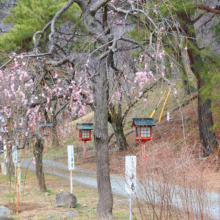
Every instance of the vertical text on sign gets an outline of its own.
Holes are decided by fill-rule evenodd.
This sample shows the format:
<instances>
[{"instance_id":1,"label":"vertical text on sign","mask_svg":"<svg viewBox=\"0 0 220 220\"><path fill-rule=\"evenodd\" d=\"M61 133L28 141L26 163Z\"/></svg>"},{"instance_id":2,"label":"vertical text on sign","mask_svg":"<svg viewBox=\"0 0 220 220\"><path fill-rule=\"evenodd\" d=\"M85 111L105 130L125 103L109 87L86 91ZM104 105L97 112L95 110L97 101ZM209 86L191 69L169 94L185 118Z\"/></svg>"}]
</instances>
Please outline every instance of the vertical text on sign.
<instances>
[{"instance_id":1,"label":"vertical text on sign","mask_svg":"<svg viewBox=\"0 0 220 220\"><path fill-rule=\"evenodd\" d=\"M13 145L12 148L12 159L14 164L18 163L17 162L17 147Z\"/></svg>"},{"instance_id":2,"label":"vertical text on sign","mask_svg":"<svg viewBox=\"0 0 220 220\"><path fill-rule=\"evenodd\" d=\"M129 194L135 193L136 189L136 156L126 156L125 159L125 191Z\"/></svg>"},{"instance_id":3,"label":"vertical text on sign","mask_svg":"<svg viewBox=\"0 0 220 220\"><path fill-rule=\"evenodd\" d=\"M74 170L74 150L73 145L69 145L67 146L68 154L68 169L70 170Z\"/></svg>"}]
</instances>

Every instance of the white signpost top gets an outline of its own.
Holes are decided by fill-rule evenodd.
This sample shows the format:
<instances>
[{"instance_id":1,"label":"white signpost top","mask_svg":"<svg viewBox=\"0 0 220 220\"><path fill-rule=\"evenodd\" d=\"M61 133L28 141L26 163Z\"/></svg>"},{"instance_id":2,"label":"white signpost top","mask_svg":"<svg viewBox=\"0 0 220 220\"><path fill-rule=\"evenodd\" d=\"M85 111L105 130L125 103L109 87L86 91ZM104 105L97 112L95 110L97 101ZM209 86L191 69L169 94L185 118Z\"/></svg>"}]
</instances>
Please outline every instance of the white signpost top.
<instances>
[{"instance_id":1,"label":"white signpost top","mask_svg":"<svg viewBox=\"0 0 220 220\"><path fill-rule=\"evenodd\" d=\"M14 164L18 163L17 162L17 147L16 146L12 146L12 159Z\"/></svg>"},{"instance_id":2,"label":"white signpost top","mask_svg":"<svg viewBox=\"0 0 220 220\"><path fill-rule=\"evenodd\" d=\"M74 150L73 145L69 145L67 146L68 154L68 169L70 170L74 170Z\"/></svg>"},{"instance_id":3,"label":"white signpost top","mask_svg":"<svg viewBox=\"0 0 220 220\"><path fill-rule=\"evenodd\" d=\"M129 194L135 193L136 189L136 156L125 156L125 191Z\"/></svg>"}]
</instances>

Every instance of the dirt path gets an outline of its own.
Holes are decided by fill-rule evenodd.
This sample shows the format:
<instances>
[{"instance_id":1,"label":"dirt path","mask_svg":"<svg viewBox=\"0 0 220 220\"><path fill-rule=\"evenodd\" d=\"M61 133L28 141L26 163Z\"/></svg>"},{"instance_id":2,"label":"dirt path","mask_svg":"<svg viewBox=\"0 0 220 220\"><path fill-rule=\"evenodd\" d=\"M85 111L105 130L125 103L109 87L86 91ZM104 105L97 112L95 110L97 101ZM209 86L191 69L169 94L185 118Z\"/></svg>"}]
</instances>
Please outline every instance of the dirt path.
<instances>
[{"instance_id":1,"label":"dirt path","mask_svg":"<svg viewBox=\"0 0 220 220\"><path fill-rule=\"evenodd\" d=\"M195 203L194 204L192 211L196 213L198 212L197 208L202 210L198 211L205 214L203 215L208 215L210 219L216 220L220 220L220 214L219 210L220 206L220 195L215 193L206 192L202 193L198 190L187 189L175 186L170 185L166 185L170 190L172 194L169 198L171 198L171 203L179 209L186 211L186 206L189 204L183 204L186 200L192 207L191 203ZM162 199L165 202L164 195L161 195L160 191L162 187L155 182L149 181L144 181L144 185L139 183L137 186L137 195L144 199L148 202L149 194L153 194L154 202L157 203L161 203ZM96 173L94 172L76 168L73 173L73 181L85 186L97 189ZM67 179L69 179L69 172L67 166L65 164L51 160L43 160L44 172L51 174ZM125 187L125 182L124 177L117 176L115 175L111 175L111 182L113 194L125 197L129 197L128 196L124 189ZM22 160L22 167L35 171L35 166L31 160ZM183 200L182 197L187 195L189 197L185 200ZM206 201L207 205L203 203L202 199Z\"/></svg>"},{"instance_id":2,"label":"dirt path","mask_svg":"<svg viewBox=\"0 0 220 220\"><path fill-rule=\"evenodd\" d=\"M97 189L97 180L96 173L82 169L75 168L73 172L73 181L80 183L82 185L96 189ZM58 176L67 179L71 178L68 170L67 165L66 165L62 163L50 160L43 160L44 172ZM125 182L123 178L112 174L111 179L112 190L115 195L123 196L124 197L128 197L128 196L124 189L125 187ZM33 171L35 171L35 166L32 161L33 160L22 160L22 166L23 168L27 168Z\"/></svg>"}]
</instances>

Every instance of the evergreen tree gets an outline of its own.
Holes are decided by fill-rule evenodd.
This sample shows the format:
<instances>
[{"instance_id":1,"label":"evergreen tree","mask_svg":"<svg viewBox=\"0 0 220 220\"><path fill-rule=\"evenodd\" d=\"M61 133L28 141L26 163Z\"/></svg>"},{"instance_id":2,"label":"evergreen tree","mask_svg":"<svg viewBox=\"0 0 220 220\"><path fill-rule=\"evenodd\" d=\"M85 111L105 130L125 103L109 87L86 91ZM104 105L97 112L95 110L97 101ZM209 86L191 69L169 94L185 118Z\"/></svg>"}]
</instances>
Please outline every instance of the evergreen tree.
<instances>
[{"instance_id":1,"label":"evergreen tree","mask_svg":"<svg viewBox=\"0 0 220 220\"><path fill-rule=\"evenodd\" d=\"M4 18L3 23L11 24L12 28L9 31L9 33L4 33L0 38L0 53L8 53L12 51L19 53L27 52L34 47L33 41L33 37L34 33L40 30L53 18L56 13L66 2L65 0L58 1L52 0L19 0L14 8L10 9L10 14ZM62 16L56 26L57 29L61 23L65 21L65 22L69 21L71 25L78 21L77 14L81 13L80 12L80 8L75 4L65 13L65 16ZM40 41L43 49L47 43L46 39L47 31L45 37L45 42ZM75 44L79 46L79 42Z\"/></svg>"},{"instance_id":2,"label":"evergreen tree","mask_svg":"<svg viewBox=\"0 0 220 220\"><path fill-rule=\"evenodd\" d=\"M198 6L194 2L189 0L181 1L169 1L169 4L165 4L161 7L161 11L168 16L172 11L173 19L177 19L180 25L179 27L171 28L170 31L176 31L180 38L180 32L186 35L185 41L182 41L181 48L187 52L189 58L191 70L192 70L195 76L197 81L198 95L198 119L200 139L201 144L203 148L203 156L207 156L211 154L213 150L217 143L215 134L212 129L213 125L213 119L211 107L211 96L209 95L204 99L202 96L201 91L207 84L207 74L211 74L211 71L205 71L208 69L205 67L215 65L210 58L210 54L204 49L199 48L196 38L196 34L194 26L194 23L200 19L203 14L198 14L196 18L192 20L192 17L196 14ZM210 94L211 91L206 91Z\"/></svg>"}]
</instances>

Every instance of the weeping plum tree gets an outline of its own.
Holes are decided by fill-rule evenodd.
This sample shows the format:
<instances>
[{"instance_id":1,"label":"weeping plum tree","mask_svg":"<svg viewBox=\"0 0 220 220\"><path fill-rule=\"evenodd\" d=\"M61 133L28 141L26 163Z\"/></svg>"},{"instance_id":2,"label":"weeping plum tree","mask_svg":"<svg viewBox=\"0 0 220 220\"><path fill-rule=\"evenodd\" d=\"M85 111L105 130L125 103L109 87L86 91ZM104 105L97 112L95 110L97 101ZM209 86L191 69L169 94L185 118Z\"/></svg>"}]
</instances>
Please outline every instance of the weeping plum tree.
<instances>
[{"instance_id":1,"label":"weeping plum tree","mask_svg":"<svg viewBox=\"0 0 220 220\"><path fill-rule=\"evenodd\" d=\"M7 77L9 88L4 91L7 97L13 97L13 106L17 106L23 110L23 114L17 118L17 125L21 126L24 134L23 148L26 144L28 129L38 125L44 118L44 111L51 114L53 110L50 105L56 100L63 100L63 106L68 106L73 115L80 106L81 114L85 113L85 105L92 105L95 110L95 128L94 135L97 154L97 164L98 182L99 200L97 210L97 215L99 219L108 219L112 218L112 209L113 205L109 171L108 142L109 142L108 129L108 119L109 105L113 97L118 93L118 89L114 90L110 79L113 74L110 67L114 61L114 57L117 50L125 50L137 48L137 44L132 48L128 43L128 48L118 47L121 36L115 36L110 32L114 32L114 24L107 23L104 29L97 20L96 16L103 16L99 9L103 8L110 1L101 1L91 6L87 6L84 1L69 1L54 17L52 21L45 26L42 31L38 32L34 35L35 46L38 51L41 49L41 37L47 31L49 27L51 32L49 38L51 46L49 52L40 54L33 53L17 55L15 53L11 59L11 64L5 68L2 74L3 79L7 73ZM94 43L93 53L79 55L71 51L72 47L68 48L68 45L59 45L59 38L56 37L56 30L55 26L58 19L74 2L79 5L84 15L84 24L86 25L88 33L93 39L87 39L89 44ZM143 84L140 89L136 90L131 81L129 81L130 86L127 86L126 96L130 100L131 92L135 103L141 95L139 93L143 88ZM53 60L47 59L47 56L54 55L54 51L62 46L67 47L70 52L63 51L64 55ZM42 172L38 173L40 187L45 190ZM38 140L35 146L37 152L41 152L42 144ZM38 166L42 165L42 157L40 153L38 155ZM143 82L150 78L143 72ZM109 5L116 11L121 9L115 8L114 4ZM121 10L122 14L131 13ZM113 83L118 79L113 77ZM126 69L128 75L130 67ZM38 172L42 171L40 166ZM94 47L97 43L98 48ZM96 52L96 56L92 54ZM92 88L93 93L89 89Z\"/></svg>"},{"instance_id":2,"label":"weeping plum tree","mask_svg":"<svg viewBox=\"0 0 220 220\"><path fill-rule=\"evenodd\" d=\"M4 91L8 97L13 96L13 106L18 106L23 109L23 115L17 118L17 125L22 127L24 135L23 148L25 145L28 134L28 127L31 128L38 125L44 117L45 110L49 115L54 111L50 104L57 100L62 100L64 107L68 107L74 115L80 106L79 114L85 113L85 105L92 105L95 112L95 129L94 133L97 161L97 175L99 198L97 210L97 215L99 219L108 219L112 218L112 209L113 205L109 171L108 141L109 142L108 128L109 108L113 115L113 121L115 125L123 122L123 117L120 117L120 121L115 120L114 103L115 99L119 98L119 106L123 103L127 107L124 116L125 117L128 111L143 95L148 90L146 85L158 80L151 70L151 65L146 65L146 62L159 59L163 54L160 41L156 42L155 46L160 49L153 52L153 55L149 52L145 42L140 42L129 37L127 26L131 21L130 17L134 18L133 24L135 25L137 19L143 26L148 25L150 30L155 30L159 27L155 23L144 11L139 9L135 2L129 4L133 11L125 10L115 6L118 5L106 0L102 0L90 5L80 0L69 0L55 15L51 21L40 31L34 34L34 38L35 48L34 53L15 55L11 58L12 62L2 73L2 78L7 77L9 88ZM87 29L87 33L83 36L87 45L82 45L83 48L88 48L88 52L84 49L78 53L76 48L69 44L70 39L67 39L67 43L60 41L59 32L63 36L63 32L57 30L57 23L62 14L71 7L76 2L81 9L83 21ZM138 63L136 66L135 74L131 75L129 70L134 69L133 64L128 62L121 67L122 51L133 51L138 49L142 51L137 54ZM39 169L37 174L39 178L39 183L42 189L45 189L41 167L42 163L42 157L39 153L38 163ZM49 31L49 51L45 51L45 47L41 44L43 35ZM119 87L113 87L118 80L117 76L127 84L124 89L119 83ZM37 152L41 152L42 143L38 140L35 146ZM124 21L120 20L114 19L116 13L120 14L124 17ZM82 35L85 33L79 31L78 35ZM136 16L139 11L141 16ZM160 32L155 32L155 35L160 34ZM113 34L118 31L118 35ZM103 22L98 21L101 18ZM119 116L121 116L119 107ZM68 33L67 29L64 33ZM38 52L42 50L42 54ZM121 22L123 25L121 29Z\"/></svg>"},{"instance_id":3,"label":"weeping plum tree","mask_svg":"<svg viewBox=\"0 0 220 220\"><path fill-rule=\"evenodd\" d=\"M34 146L34 156L36 159L36 172L41 192L46 190L43 168L42 158L44 147L43 149L44 138L39 131L40 123L45 122L48 118L44 115L53 115L54 118L59 116L59 114L66 106L69 101L61 102L59 107L56 108L54 115L52 105L57 102L59 103L59 98L63 97L68 98L69 91L65 90L67 93L60 93L60 89L56 86L57 78L55 74L46 69L42 61L31 59L29 55L26 56L22 55L19 56L14 54L10 64L4 70L0 72L1 84L0 83L1 93L1 98L2 106L4 106L1 111L5 114L8 119L12 118L13 121L11 129L13 133L11 135L10 144L16 144L22 133L24 138L22 143L18 144L18 149L24 149L28 139L36 139L36 142ZM9 131L6 125L5 130L6 134Z\"/></svg>"},{"instance_id":4,"label":"weeping plum tree","mask_svg":"<svg viewBox=\"0 0 220 220\"><path fill-rule=\"evenodd\" d=\"M65 6L58 11L50 23L43 29L34 35L35 46L40 48L40 41L46 30L50 27L49 39L51 46L48 55L54 55L54 51L61 47L65 49L63 42L59 42L58 34L56 30L55 26L60 16L76 2L81 9L84 23L87 29L88 38L85 37L85 42L89 46L82 45L83 48L89 48L89 52L78 54L70 48L67 53L66 49L63 58L57 58L47 61L47 65L50 65L55 68L68 70L67 65L71 64L73 70L71 75L74 79L74 86L85 85L89 88L92 88L92 100L88 100L88 94L90 91L86 93L85 87L81 87L76 94L71 93L76 100L80 101L85 100L86 104L91 104L95 112L95 126L94 135L96 151L97 165L97 175L99 198L97 210L97 215L99 219L108 219L112 218L112 209L113 205L109 171L109 165L108 144L109 140L108 131L108 118L116 125L123 122L115 117L114 100L119 99L119 109L117 113L121 117L120 106L123 100L126 104L127 110L142 96L146 89L147 83L151 84L158 79L153 74L151 65L147 65L146 62L160 60L164 53L159 39L155 44L156 50L151 54L148 50L144 41L143 43L129 37L127 27L127 23L131 22L130 16L135 18L134 25L137 19L144 26L149 26L149 30L153 31L156 39L161 35L161 31L155 31L160 28L145 12L144 10L140 10L135 2L129 2L130 7L135 8L130 11L119 8L116 3L111 2L107 0L98 1L91 5L79 0L69 0ZM118 68L122 65L121 59L122 59L121 51L131 51L138 49L142 51L137 54L138 58L137 72L133 75L130 75L130 70L134 68L128 62L122 68ZM119 82L119 87L113 87L122 78L126 81L127 85L124 90ZM124 16L124 20L114 20L114 12ZM136 15L140 12L141 16ZM120 28L121 23L124 25ZM138 89L135 84L139 85ZM162 18L159 22L163 22ZM123 46L122 42L126 43ZM39 35L38 39L35 38ZM126 102L124 100L130 100Z\"/></svg>"},{"instance_id":5,"label":"weeping plum tree","mask_svg":"<svg viewBox=\"0 0 220 220\"><path fill-rule=\"evenodd\" d=\"M130 1L126 2L105 0L87 2L82 0L69 0L53 17L43 28L34 34L34 51L23 54L15 55L1 68L5 68L1 73L1 90L14 108L23 109L23 114L17 117L16 127L21 126L24 134L24 139L22 147L24 147L28 136L28 128L33 128L45 120L44 113L57 115L65 109L74 116L85 115L86 106L90 105L95 111L95 126L94 135L97 163L97 176L99 199L97 209L97 219L111 219L113 205L111 183L110 185L108 144L111 136L108 132L108 121L112 122L118 141L125 143L122 149L127 148L126 143L122 134L124 120L128 112L147 91L156 85L159 79L163 79L173 88L173 84L164 76L163 57L168 53L164 51L164 42L168 42L170 47L178 46L169 39L170 33L169 29L174 25L174 29L179 27L179 23L174 23L161 13L158 6L154 2ZM63 19L66 12L70 12L77 4L80 9L77 22ZM54 113L52 105L56 102L59 107ZM39 141L35 147L38 151L43 147ZM49 42L45 48L45 34ZM131 30L136 31L136 35L131 35ZM131 59L124 57L125 51ZM185 35L181 32L180 37L185 39ZM39 166L43 158L39 156ZM81 44L74 43L81 39ZM5 88L5 78L8 84ZM6 112L9 116L13 112ZM43 182L38 182L43 186Z\"/></svg>"}]
</instances>

